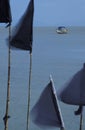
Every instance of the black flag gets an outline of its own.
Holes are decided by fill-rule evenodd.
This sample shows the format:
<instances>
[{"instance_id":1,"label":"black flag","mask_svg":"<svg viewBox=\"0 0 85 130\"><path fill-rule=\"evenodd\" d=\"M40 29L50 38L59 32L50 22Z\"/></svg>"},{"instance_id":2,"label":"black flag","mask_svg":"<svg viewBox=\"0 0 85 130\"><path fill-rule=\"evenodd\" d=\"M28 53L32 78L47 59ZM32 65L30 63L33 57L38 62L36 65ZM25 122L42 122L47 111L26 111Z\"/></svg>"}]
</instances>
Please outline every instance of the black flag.
<instances>
[{"instance_id":1,"label":"black flag","mask_svg":"<svg viewBox=\"0 0 85 130\"><path fill-rule=\"evenodd\" d=\"M49 127L59 127L63 129L64 130L64 126L65 128L64 124L60 109L58 102L58 101L57 97L56 92L52 78L51 78L50 82L49 82L41 94L39 99L33 108L32 107L31 114L32 120L34 123L42 128Z\"/></svg>"},{"instance_id":2,"label":"black flag","mask_svg":"<svg viewBox=\"0 0 85 130\"><path fill-rule=\"evenodd\" d=\"M10 25L12 20L11 13L11 12L9 0L0 0L0 23L10 23Z\"/></svg>"},{"instance_id":3,"label":"black flag","mask_svg":"<svg viewBox=\"0 0 85 130\"><path fill-rule=\"evenodd\" d=\"M17 28L16 28L14 33L11 39L10 44L11 46L19 49L26 50L30 50L31 53L32 49L32 45L33 33L33 21L34 7L34 0L30 0L29 4L25 13L22 17L17 26Z\"/></svg>"},{"instance_id":4,"label":"black flag","mask_svg":"<svg viewBox=\"0 0 85 130\"><path fill-rule=\"evenodd\" d=\"M58 91L58 96L61 101L68 104L82 106L79 108L83 108L81 107L85 105L85 64L84 62L83 68L78 71L78 72L73 75L70 81L65 84L63 88ZM82 109L78 109L80 110Z\"/></svg>"}]
</instances>

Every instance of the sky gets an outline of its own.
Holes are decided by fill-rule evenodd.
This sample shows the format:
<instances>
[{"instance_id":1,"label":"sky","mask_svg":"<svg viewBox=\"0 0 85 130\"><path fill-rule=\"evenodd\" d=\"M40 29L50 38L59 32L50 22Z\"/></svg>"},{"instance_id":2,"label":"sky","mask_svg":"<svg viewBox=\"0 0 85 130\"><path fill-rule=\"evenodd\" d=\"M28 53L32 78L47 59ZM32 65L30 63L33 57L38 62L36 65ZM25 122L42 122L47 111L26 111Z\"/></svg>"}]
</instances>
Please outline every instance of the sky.
<instances>
[{"instance_id":1,"label":"sky","mask_svg":"<svg viewBox=\"0 0 85 130\"><path fill-rule=\"evenodd\" d=\"M85 26L85 0L34 0L34 20L33 22L34 26L62 26L60 25L65 26ZM28 4L29 4L29 0L20 0L14 1L16 0L10 0L11 10L13 19L12 24L15 25L16 25L16 24L24 13L26 9Z\"/></svg>"}]
</instances>

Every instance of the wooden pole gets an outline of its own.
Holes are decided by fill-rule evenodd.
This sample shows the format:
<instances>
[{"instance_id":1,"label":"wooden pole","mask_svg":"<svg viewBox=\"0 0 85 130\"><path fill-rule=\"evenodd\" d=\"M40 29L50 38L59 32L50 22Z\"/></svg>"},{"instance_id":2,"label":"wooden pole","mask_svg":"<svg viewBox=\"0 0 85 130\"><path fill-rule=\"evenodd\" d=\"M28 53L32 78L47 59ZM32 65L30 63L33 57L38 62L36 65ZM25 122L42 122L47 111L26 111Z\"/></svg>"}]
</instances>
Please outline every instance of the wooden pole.
<instances>
[{"instance_id":1,"label":"wooden pole","mask_svg":"<svg viewBox=\"0 0 85 130\"><path fill-rule=\"evenodd\" d=\"M4 130L8 130L8 118L10 118L9 114L9 110L10 96L10 45L9 43L8 52L8 75L7 88L7 93L6 106L6 112L4 118L3 117L5 127ZM10 42L11 34L11 24L9 27L9 40Z\"/></svg>"},{"instance_id":2,"label":"wooden pole","mask_svg":"<svg viewBox=\"0 0 85 130\"><path fill-rule=\"evenodd\" d=\"M81 112L80 119L80 129L78 130L82 130L83 122L83 112Z\"/></svg>"},{"instance_id":3,"label":"wooden pole","mask_svg":"<svg viewBox=\"0 0 85 130\"><path fill-rule=\"evenodd\" d=\"M60 130L65 130L65 128L63 127L61 127Z\"/></svg>"},{"instance_id":4,"label":"wooden pole","mask_svg":"<svg viewBox=\"0 0 85 130\"><path fill-rule=\"evenodd\" d=\"M31 91L30 93L31 81L31 77L32 65L32 52L30 52L30 62L29 75L29 80L28 93L28 102L27 115L27 123L26 130L30 129L29 128L30 116L29 112L30 114L30 95Z\"/></svg>"}]
</instances>

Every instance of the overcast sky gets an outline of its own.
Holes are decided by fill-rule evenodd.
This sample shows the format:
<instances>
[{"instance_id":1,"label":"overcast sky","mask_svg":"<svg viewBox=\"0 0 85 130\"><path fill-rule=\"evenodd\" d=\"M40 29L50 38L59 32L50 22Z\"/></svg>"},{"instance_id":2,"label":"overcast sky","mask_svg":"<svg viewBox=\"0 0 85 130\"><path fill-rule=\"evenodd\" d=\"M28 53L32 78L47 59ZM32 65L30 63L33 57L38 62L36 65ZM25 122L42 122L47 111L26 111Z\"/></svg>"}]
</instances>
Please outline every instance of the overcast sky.
<instances>
[{"instance_id":1,"label":"overcast sky","mask_svg":"<svg viewBox=\"0 0 85 130\"><path fill-rule=\"evenodd\" d=\"M85 26L85 0L34 0L34 4L35 8L34 13L34 26L57 26L61 25L70 26ZM15 25L23 14L26 9L29 2L29 0L10 0L12 14L13 20L12 24Z\"/></svg>"}]
</instances>

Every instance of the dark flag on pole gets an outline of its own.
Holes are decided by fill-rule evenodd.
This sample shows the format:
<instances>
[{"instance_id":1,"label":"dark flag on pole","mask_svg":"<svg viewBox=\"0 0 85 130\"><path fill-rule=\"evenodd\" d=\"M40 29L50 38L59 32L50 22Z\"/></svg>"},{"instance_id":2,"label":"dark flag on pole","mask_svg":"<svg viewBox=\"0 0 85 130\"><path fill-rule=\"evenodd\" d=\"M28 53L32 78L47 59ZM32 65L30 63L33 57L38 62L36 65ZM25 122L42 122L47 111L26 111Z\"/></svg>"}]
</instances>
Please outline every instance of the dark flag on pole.
<instances>
[{"instance_id":1,"label":"dark flag on pole","mask_svg":"<svg viewBox=\"0 0 85 130\"><path fill-rule=\"evenodd\" d=\"M25 13L22 17L17 26L17 28L15 28L15 30L10 42L11 47L12 47L24 50L30 50L31 53L32 49L32 45L33 33L33 22L34 8L34 0L30 0L29 4Z\"/></svg>"},{"instance_id":2,"label":"dark flag on pole","mask_svg":"<svg viewBox=\"0 0 85 130\"><path fill-rule=\"evenodd\" d=\"M74 105L78 105L78 109L79 110L75 111L75 115L80 115L81 114L83 110L83 106L85 106L85 64L84 62L83 68L78 71L78 72L74 74L69 82L65 84L63 88L58 91L58 96L61 101L68 104Z\"/></svg>"},{"instance_id":3,"label":"dark flag on pole","mask_svg":"<svg viewBox=\"0 0 85 130\"><path fill-rule=\"evenodd\" d=\"M64 129L64 124L61 113L57 98L56 92L53 82L52 77L51 79L47 86L46 86L39 99L33 108L32 107L31 114L32 120L34 123L42 128L49 127L61 127L59 128Z\"/></svg>"},{"instance_id":4,"label":"dark flag on pole","mask_svg":"<svg viewBox=\"0 0 85 130\"><path fill-rule=\"evenodd\" d=\"M11 24L12 18L11 16L11 12L9 0L0 0L0 23L7 23Z\"/></svg>"},{"instance_id":5,"label":"dark flag on pole","mask_svg":"<svg viewBox=\"0 0 85 130\"><path fill-rule=\"evenodd\" d=\"M85 104L85 62L82 69L81 69L72 76L71 80L64 85L58 92L58 94L59 100L60 100L65 103L73 105L84 106Z\"/></svg>"},{"instance_id":6,"label":"dark flag on pole","mask_svg":"<svg viewBox=\"0 0 85 130\"><path fill-rule=\"evenodd\" d=\"M58 98L63 102L67 104L76 105L78 106L78 108L75 112L74 111L75 115L80 115L80 126L79 130L82 130L83 126L82 128L83 122L83 108L85 105L85 62L83 65L83 68L79 70L79 71L74 74L69 82L65 84L63 88L59 90L57 94L58 94Z\"/></svg>"}]
</instances>

